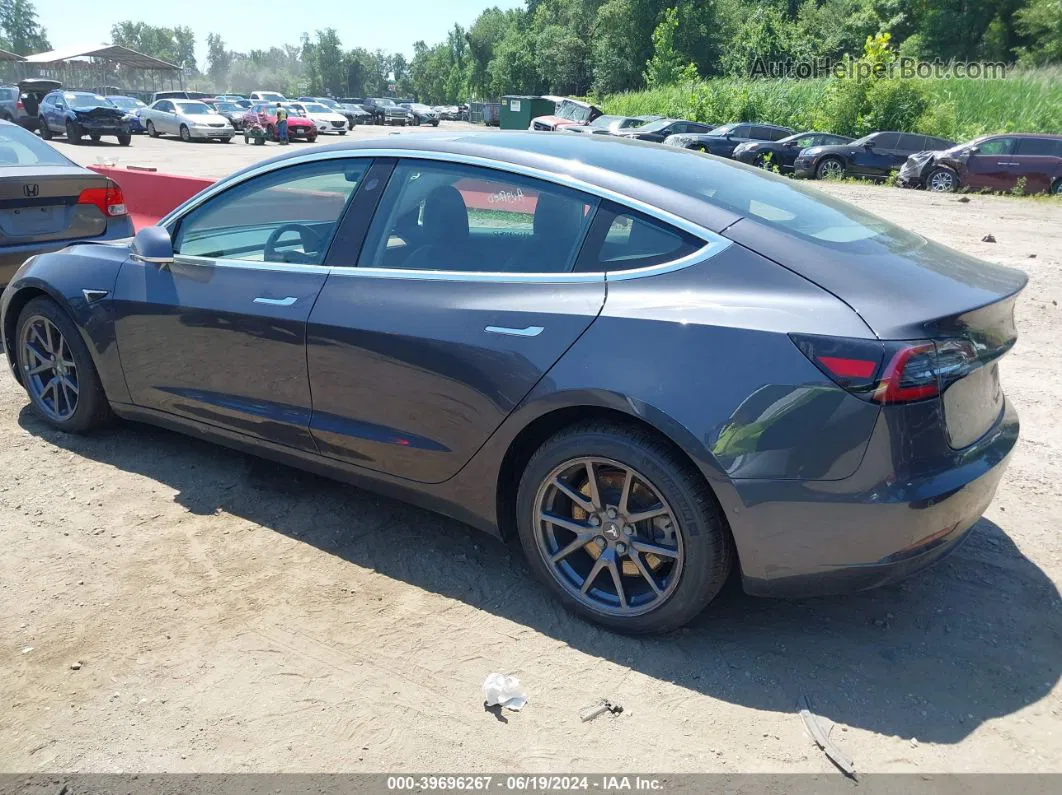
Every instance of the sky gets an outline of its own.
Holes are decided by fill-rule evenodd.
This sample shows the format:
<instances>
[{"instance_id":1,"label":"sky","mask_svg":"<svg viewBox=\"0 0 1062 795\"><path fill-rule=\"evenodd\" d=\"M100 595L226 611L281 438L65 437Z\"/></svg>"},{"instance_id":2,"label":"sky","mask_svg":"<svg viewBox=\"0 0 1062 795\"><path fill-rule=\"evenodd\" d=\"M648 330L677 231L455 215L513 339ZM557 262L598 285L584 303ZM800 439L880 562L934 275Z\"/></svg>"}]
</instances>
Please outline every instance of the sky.
<instances>
[{"instance_id":1,"label":"sky","mask_svg":"<svg viewBox=\"0 0 1062 795\"><path fill-rule=\"evenodd\" d=\"M38 17L55 50L109 42L111 25L126 19L161 26L187 25L195 31L197 63L204 68L207 33L219 33L230 50L244 51L288 43L298 44L301 33L331 27L336 29L345 49L359 47L402 53L411 58L414 42L422 39L430 45L442 40L455 21L467 28L483 9L492 6L511 8L524 5L523 0L131 0L35 0Z\"/></svg>"}]
</instances>

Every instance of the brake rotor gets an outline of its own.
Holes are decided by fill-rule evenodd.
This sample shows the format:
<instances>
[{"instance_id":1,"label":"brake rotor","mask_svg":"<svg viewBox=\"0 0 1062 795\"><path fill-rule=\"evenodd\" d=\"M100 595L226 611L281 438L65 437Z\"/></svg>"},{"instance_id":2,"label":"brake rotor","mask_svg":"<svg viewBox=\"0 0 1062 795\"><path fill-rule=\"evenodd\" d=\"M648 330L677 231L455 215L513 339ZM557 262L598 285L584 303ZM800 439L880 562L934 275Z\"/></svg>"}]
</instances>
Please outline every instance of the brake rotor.
<instances>
[{"instance_id":1,"label":"brake rotor","mask_svg":"<svg viewBox=\"0 0 1062 795\"><path fill-rule=\"evenodd\" d=\"M599 491L604 501L609 504L618 504L625 476L622 472L599 472L598 479ZM668 516L660 516L649 521L648 525L651 530L651 538L642 533L637 534L653 543L664 543L675 546L674 528ZM655 572L669 560L650 553L641 553L643 561L650 572ZM621 564L621 573L626 576L639 577L640 573L635 563L629 558L624 558ZM583 522L589 518L589 513L577 505L572 504L572 518ZM585 551L595 560L600 557L601 551L595 543L591 542L584 546ZM578 491L590 500L589 480ZM637 490L645 491L644 487L636 483L632 487L632 497Z\"/></svg>"}]
</instances>

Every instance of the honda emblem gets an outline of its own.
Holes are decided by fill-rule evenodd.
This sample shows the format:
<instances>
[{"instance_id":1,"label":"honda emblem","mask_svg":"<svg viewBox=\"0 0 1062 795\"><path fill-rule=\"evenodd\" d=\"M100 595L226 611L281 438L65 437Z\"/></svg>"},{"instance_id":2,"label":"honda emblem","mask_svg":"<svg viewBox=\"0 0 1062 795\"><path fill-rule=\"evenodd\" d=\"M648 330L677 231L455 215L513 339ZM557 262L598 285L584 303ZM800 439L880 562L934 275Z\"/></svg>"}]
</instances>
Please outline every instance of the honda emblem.
<instances>
[{"instance_id":1,"label":"honda emblem","mask_svg":"<svg viewBox=\"0 0 1062 795\"><path fill-rule=\"evenodd\" d=\"M39 184L23 184L23 192L26 197L31 198L36 198L39 194Z\"/></svg>"}]
</instances>

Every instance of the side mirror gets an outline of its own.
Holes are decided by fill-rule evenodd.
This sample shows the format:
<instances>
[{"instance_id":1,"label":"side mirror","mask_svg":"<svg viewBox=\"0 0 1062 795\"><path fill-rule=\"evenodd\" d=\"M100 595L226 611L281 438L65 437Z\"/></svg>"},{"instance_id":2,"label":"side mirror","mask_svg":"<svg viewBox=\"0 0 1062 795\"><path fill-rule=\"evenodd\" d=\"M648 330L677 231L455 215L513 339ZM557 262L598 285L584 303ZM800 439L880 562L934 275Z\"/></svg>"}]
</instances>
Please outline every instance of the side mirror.
<instances>
[{"instance_id":1,"label":"side mirror","mask_svg":"<svg viewBox=\"0 0 1062 795\"><path fill-rule=\"evenodd\" d=\"M974 154L979 152L981 147L977 146L971 146L966 150L968 154Z\"/></svg>"},{"instance_id":2,"label":"side mirror","mask_svg":"<svg viewBox=\"0 0 1062 795\"><path fill-rule=\"evenodd\" d=\"M140 262L161 265L168 265L173 263L174 257L172 242L166 229L158 226L150 226L140 230L134 238L132 246L132 255L134 259Z\"/></svg>"},{"instance_id":3,"label":"side mirror","mask_svg":"<svg viewBox=\"0 0 1062 795\"><path fill-rule=\"evenodd\" d=\"M783 144L784 148L792 148L796 147L798 142L794 141L790 141Z\"/></svg>"},{"instance_id":4,"label":"side mirror","mask_svg":"<svg viewBox=\"0 0 1062 795\"><path fill-rule=\"evenodd\" d=\"M874 146L873 142L867 142L863 144L863 146L865 150L870 151L874 148Z\"/></svg>"}]
</instances>

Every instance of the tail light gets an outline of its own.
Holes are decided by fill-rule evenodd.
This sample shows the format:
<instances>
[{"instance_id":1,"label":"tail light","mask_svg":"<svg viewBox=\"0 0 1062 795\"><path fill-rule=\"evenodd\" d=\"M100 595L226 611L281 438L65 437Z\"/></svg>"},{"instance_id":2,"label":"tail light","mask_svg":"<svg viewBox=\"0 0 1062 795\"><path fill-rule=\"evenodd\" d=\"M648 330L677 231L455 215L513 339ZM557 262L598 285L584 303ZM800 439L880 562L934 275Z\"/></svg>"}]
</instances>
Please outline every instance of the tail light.
<instances>
[{"instance_id":1,"label":"tail light","mask_svg":"<svg viewBox=\"0 0 1062 795\"><path fill-rule=\"evenodd\" d=\"M95 205L105 217L117 217L126 215L127 211L122 190L115 182L108 180L105 187L88 188L80 192L77 203L81 205Z\"/></svg>"},{"instance_id":2,"label":"tail light","mask_svg":"<svg viewBox=\"0 0 1062 795\"><path fill-rule=\"evenodd\" d=\"M23 102L21 98L16 101L16 109L19 110L24 110L25 107Z\"/></svg>"},{"instance_id":3,"label":"tail light","mask_svg":"<svg viewBox=\"0 0 1062 795\"><path fill-rule=\"evenodd\" d=\"M978 363L978 356L972 344L965 340L883 342L879 341L792 334L791 338L804 355L832 380L847 391L862 399L883 404L907 403L936 397L956 381L966 376Z\"/></svg>"}]
</instances>

